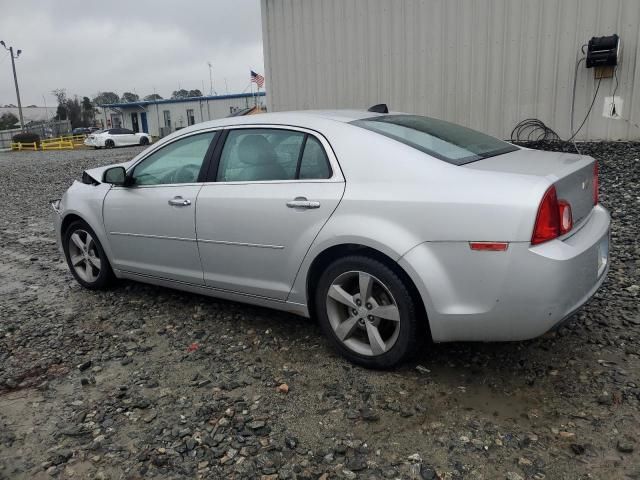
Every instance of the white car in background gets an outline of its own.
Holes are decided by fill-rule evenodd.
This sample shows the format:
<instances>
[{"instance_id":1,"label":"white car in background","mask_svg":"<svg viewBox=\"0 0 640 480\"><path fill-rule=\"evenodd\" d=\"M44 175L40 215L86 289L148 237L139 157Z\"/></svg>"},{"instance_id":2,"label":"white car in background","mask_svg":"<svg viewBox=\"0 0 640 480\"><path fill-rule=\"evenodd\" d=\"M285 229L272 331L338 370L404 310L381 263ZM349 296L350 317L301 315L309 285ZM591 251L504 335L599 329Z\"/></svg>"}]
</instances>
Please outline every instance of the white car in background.
<instances>
[{"instance_id":1,"label":"white car in background","mask_svg":"<svg viewBox=\"0 0 640 480\"><path fill-rule=\"evenodd\" d=\"M140 145L144 146L152 143L152 139L150 135L146 133L137 133L125 128L112 128L107 130L97 131L91 134L85 139L84 144L96 148L112 148L121 146Z\"/></svg>"}]
</instances>

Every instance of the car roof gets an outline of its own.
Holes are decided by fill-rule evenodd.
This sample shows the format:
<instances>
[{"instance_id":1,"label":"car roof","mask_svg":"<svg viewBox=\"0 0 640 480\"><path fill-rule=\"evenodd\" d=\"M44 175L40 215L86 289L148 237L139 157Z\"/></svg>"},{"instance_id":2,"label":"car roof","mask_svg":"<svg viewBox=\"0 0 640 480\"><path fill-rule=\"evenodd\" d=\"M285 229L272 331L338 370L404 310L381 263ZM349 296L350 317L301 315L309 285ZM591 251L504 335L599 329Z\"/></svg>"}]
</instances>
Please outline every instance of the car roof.
<instances>
[{"instance_id":1,"label":"car roof","mask_svg":"<svg viewBox=\"0 0 640 480\"><path fill-rule=\"evenodd\" d=\"M347 123L356 120L380 116L381 114L371 112L364 110L301 110L297 111L274 112L235 117L228 117L204 122L179 130L183 134L189 131L201 130L213 127L229 126L250 124L275 125L287 125L311 128L319 128L323 123L330 122L336 122Z\"/></svg>"}]
</instances>

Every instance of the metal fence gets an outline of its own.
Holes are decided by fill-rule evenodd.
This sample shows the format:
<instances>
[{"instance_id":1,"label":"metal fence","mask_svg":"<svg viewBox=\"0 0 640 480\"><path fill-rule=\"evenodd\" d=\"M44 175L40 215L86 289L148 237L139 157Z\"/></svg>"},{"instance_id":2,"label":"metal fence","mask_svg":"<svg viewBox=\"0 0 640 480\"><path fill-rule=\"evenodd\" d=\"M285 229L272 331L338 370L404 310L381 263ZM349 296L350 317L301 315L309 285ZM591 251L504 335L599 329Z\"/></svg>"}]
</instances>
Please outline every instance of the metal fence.
<instances>
[{"instance_id":1,"label":"metal fence","mask_svg":"<svg viewBox=\"0 0 640 480\"><path fill-rule=\"evenodd\" d=\"M41 139L52 138L61 136L71 132L71 123L67 120L60 121L54 121L35 123L28 125L24 130L25 132L34 133L40 136ZM8 130L0 130L0 150L11 148L12 138L15 135L23 131L22 129L12 129Z\"/></svg>"}]
</instances>

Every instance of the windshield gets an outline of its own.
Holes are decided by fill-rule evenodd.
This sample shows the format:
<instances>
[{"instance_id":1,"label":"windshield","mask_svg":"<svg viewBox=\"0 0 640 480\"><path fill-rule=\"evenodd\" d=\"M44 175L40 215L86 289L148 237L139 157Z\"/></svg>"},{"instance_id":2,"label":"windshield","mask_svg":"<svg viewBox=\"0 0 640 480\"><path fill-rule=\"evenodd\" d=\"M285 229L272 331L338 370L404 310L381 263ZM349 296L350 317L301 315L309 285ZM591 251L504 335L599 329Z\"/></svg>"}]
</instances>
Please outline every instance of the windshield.
<instances>
[{"instance_id":1,"label":"windshield","mask_svg":"<svg viewBox=\"0 0 640 480\"><path fill-rule=\"evenodd\" d=\"M427 117L411 115L384 115L375 117L353 121L352 124L378 133L398 141L446 162L456 165L461 165L482 159L518 150L518 147L477 131L451 123Z\"/></svg>"}]
</instances>

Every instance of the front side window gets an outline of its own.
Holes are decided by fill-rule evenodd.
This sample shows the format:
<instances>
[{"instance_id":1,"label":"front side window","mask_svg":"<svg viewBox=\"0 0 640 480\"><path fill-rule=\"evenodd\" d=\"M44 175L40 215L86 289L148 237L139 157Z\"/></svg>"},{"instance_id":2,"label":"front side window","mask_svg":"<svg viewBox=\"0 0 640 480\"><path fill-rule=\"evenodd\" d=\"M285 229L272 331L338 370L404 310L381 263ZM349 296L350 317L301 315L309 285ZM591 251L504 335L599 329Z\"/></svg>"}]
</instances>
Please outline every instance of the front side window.
<instances>
[{"instance_id":1,"label":"front side window","mask_svg":"<svg viewBox=\"0 0 640 480\"><path fill-rule=\"evenodd\" d=\"M132 177L135 185L152 185L171 184L194 183L198 181L199 174L210 145L217 132L208 132L187 137L173 142L148 156L134 168Z\"/></svg>"},{"instance_id":2,"label":"front side window","mask_svg":"<svg viewBox=\"0 0 640 480\"><path fill-rule=\"evenodd\" d=\"M518 150L516 146L477 131L451 123L427 117L411 115L383 115L381 116L353 121L352 124L378 133L410 146L439 159L455 165L461 165L482 159Z\"/></svg>"},{"instance_id":3,"label":"front side window","mask_svg":"<svg viewBox=\"0 0 640 480\"><path fill-rule=\"evenodd\" d=\"M220 182L243 181L266 181L328 178L332 175L324 149L318 140L311 136L302 132L280 129L239 129L230 131L221 154L216 180Z\"/></svg>"}]
</instances>

